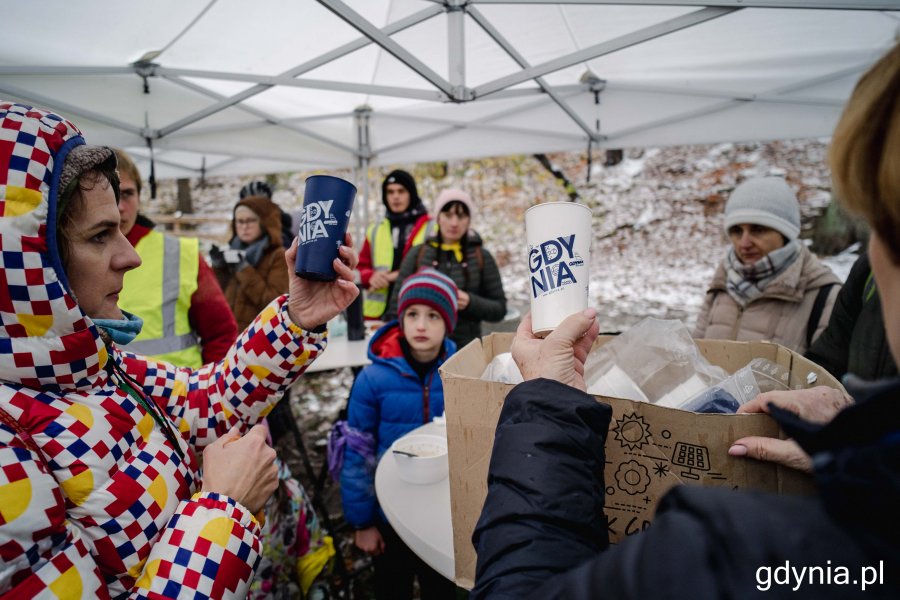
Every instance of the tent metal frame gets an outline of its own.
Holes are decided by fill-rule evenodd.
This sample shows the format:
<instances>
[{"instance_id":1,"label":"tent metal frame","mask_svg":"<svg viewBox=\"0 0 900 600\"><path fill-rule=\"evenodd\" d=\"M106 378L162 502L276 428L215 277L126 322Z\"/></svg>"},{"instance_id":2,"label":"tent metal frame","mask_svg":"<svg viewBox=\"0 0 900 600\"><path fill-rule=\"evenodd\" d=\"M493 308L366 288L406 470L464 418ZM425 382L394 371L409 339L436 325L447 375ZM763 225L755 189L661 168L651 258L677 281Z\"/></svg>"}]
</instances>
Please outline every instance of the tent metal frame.
<instances>
[{"instance_id":1,"label":"tent metal frame","mask_svg":"<svg viewBox=\"0 0 900 600\"><path fill-rule=\"evenodd\" d=\"M149 53L133 65L78 67L54 66L0 66L0 76L56 76L79 77L114 75L161 78L211 100L209 106L158 128L138 127L72 104L59 101L0 80L0 92L50 106L133 135L136 144L214 132L227 132L274 126L340 150L353 159L357 169L367 169L375 157L402 145L416 145L471 126L515 133L536 133L527 129L504 126L493 122L512 113L554 103L580 131L579 138L586 142L608 144L627 135L754 102L785 103L816 107L837 105L830 100L783 95L799 91L823 82L858 72L865 64L784 88L751 94L719 90L692 90L601 81L606 89L720 98L720 103L613 132L600 132L575 111L567 100L579 94L599 92L595 84L552 86L543 78L548 74L748 8L887 11L900 9L900 0L430 0L431 5L379 29L341 0L315 0L361 34L358 38L274 76L168 67L153 62L205 16L216 0L210 0L162 50ZM406 115L401 118L443 125L442 129L376 148L372 143L368 126L374 117L396 118L389 110L376 115L368 106L355 111L356 145L343 144L302 124L348 114L295 118L283 118L246 104L247 100L276 86L307 88L437 102L465 103L487 98L537 97L536 102L523 104L518 109L498 111L471 122L422 118ZM504 37L477 5L640 5L696 7L693 11L533 66L516 47ZM302 78L304 74L373 44L402 63L428 83L424 89ZM517 64L520 70L474 87L466 86L465 41L467 17ZM445 79L398 43L392 36L442 14L447 14L448 75ZM255 84L245 90L226 97L188 79L224 80ZM228 125L193 126L232 106L256 120ZM542 137L576 137L570 132L551 134L541 130ZM154 155L165 155L165 144L155 146ZM196 167L172 161L175 165L196 173ZM537 86L524 89L514 87L532 80ZM271 159L251 151L246 158Z\"/></svg>"}]
</instances>

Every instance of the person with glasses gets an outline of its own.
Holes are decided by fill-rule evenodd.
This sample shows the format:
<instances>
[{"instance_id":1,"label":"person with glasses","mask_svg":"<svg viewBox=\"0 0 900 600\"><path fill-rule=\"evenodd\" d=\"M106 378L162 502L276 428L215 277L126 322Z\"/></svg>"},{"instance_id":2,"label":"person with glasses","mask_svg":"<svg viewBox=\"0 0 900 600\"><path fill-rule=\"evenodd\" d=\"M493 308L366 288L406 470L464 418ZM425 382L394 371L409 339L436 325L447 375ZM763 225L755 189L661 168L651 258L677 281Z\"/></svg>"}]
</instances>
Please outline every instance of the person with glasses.
<instances>
[{"instance_id":1,"label":"person with glasses","mask_svg":"<svg viewBox=\"0 0 900 600\"><path fill-rule=\"evenodd\" d=\"M273 299L286 292L288 288L288 271L284 258L285 250L282 243L282 227L281 210L265 193L243 195L233 210L232 236L227 249L214 248L211 252L214 270L239 327L243 329ZM246 189L254 185L249 183Z\"/></svg>"}]
</instances>

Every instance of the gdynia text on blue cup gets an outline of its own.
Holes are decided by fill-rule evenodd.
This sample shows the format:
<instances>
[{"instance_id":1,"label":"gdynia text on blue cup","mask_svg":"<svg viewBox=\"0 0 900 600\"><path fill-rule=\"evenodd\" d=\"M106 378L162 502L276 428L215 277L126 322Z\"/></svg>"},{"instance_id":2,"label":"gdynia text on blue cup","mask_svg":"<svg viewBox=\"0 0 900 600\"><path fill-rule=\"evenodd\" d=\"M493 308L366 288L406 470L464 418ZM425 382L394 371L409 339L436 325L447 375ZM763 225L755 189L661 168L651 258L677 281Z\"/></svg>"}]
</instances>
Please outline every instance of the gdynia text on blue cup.
<instances>
[{"instance_id":1,"label":"gdynia text on blue cup","mask_svg":"<svg viewBox=\"0 0 900 600\"><path fill-rule=\"evenodd\" d=\"M329 237L327 226L334 226L338 224L337 218L331 212L332 205L334 204L334 200L317 201L304 205L302 212L300 228L298 234L300 244L316 239Z\"/></svg>"}]
</instances>

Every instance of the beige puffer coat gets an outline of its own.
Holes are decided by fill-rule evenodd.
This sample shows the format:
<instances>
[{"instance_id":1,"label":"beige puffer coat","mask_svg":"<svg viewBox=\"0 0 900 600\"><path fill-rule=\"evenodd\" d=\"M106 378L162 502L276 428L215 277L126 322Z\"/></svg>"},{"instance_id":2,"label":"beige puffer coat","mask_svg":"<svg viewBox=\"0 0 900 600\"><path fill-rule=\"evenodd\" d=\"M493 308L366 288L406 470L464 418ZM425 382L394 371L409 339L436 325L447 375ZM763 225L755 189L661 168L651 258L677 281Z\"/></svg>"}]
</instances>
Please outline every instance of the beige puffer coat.
<instances>
[{"instance_id":1,"label":"beige puffer coat","mask_svg":"<svg viewBox=\"0 0 900 600\"><path fill-rule=\"evenodd\" d=\"M801 353L806 351L807 324L820 287L835 283L830 290L812 340L816 339L826 327L841 283L834 273L803 245L799 257L766 287L762 295L742 309L727 293L724 260L717 269L700 313L693 337L700 339L719 339L743 341L758 340L772 341Z\"/></svg>"}]
</instances>

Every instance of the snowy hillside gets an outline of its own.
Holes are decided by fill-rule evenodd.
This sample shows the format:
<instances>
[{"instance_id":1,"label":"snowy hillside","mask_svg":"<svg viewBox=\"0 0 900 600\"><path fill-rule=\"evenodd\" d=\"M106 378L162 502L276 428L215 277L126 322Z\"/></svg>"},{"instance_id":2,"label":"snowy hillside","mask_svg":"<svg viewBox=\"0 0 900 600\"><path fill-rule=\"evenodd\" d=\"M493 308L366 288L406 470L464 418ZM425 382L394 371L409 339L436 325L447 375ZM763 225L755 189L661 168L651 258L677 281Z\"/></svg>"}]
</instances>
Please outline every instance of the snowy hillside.
<instances>
[{"instance_id":1,"label":"snowy hillside","mask_svg":"<svg viewBox=\"0 0 900 600\"><path fill-rule=\"evenodd\" d=\"M594 212L590 294L593 305L601 312L603 330L620 330L648 315L682 319L692 325L715 266L728 247L722 229L722 209L730 191L745 177L783 175L799 193L805 228L830 201L830 179L825 163L826 142L805 140L755 144L727 144L628 151L623 162L613 167L602 167L603 152L596 155L589 183L585 153L568 153L549 156L573 183L581 198ZM564 188L531 156L451 162L444 173L443 164L399 165L417 176L420 194L428 206L443 187L461 187L472 193L477 209L473 224L500 265L511 306L527 310L527 268L524 251L524 211L536 202L567 200ZM195 214L228 218L241 186L250 178L216 178L199 187L199 181L192 181ZM287 211L301 206L305 179L311 172L275 175L275 200ZM175 204L175 182L162 182L158 201L144 200L145 212L171 212ZM369 215L381 215L380 182L389 168L371 170ZM842 278L854 260L852 256L832 262ZM207 225L207 233L223 234L225 225ZM328 173L351 179L351 172L333 171Z\"/></svg>"}]
</instances>

